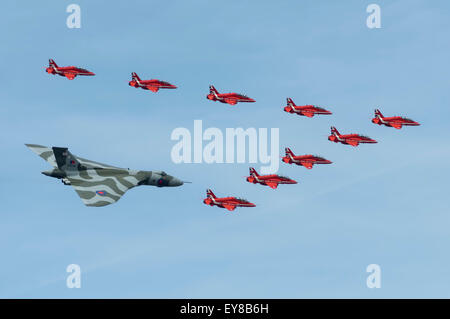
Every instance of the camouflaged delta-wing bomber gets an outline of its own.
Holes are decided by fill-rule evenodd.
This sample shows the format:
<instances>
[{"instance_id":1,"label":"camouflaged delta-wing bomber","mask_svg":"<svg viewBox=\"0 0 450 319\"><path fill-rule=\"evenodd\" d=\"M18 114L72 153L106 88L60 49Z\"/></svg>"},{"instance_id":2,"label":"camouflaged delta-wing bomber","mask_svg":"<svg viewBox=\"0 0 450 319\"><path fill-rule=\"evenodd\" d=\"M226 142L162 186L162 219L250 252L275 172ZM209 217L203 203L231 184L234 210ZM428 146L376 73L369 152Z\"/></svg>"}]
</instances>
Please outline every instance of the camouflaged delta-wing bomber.
<instances>
[{"instance_id":1,"label":"camouflaged delta-wing bomber","mask_svg":"<svg viewBox=\"0 0 450 319\"><path fill-rule=\"evenodd\" d=\"M47 176L60 179L66 185L71 185L75 190L86 206L105 206L117 202L126 191L136 186L145 185L150 185L160 187L172 187L184 185L182 181L161 171L142 171L126 169L103 164L82 158L69 153L68 148L56 147L51 148L39 145L29 144L24 144L30 149L49 163L55 168L41 173Z\"/></svg>"}]
</instances>

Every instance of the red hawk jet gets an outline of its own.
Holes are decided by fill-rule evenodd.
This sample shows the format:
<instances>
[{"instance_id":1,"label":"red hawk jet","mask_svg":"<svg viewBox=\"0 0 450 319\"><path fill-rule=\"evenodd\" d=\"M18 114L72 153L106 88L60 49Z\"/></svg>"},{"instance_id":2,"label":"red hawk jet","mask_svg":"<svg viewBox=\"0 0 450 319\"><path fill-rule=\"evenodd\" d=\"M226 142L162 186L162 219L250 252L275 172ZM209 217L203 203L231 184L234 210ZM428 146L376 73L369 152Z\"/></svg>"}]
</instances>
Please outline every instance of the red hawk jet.
<instances>
[{"instance_id":1,"label":"red hawk jet","mask_svg":"<svg viewBox=\"0 0 450 319\"><path fill-rule=\"evenodd\" d=\"M314 164L331 164L332 162L322 157L308 154L309 155L300 155L296 156L289 148L285 148L285 156L282 158L283 162L290 164L294 164L303 166L307 168L308 169L312 169Z\"/></svg>"},{"instance_id":2,"label":"red hawk jet","mask_svg":"<svg viewBox=\"0 0 450 319\"><path fill-rule=\"evenodd\" d=\"M313 105L309 105L299 106L295 105L295 104L291 98L287 98L287 105L288 106L284 107L284 111L289 113L293 113L311 118L312 117L316 114L320 114L329 115L333 113L323 108Z\"/></svg>"},{"instance_id":3,"label":"red hawk jet","mask_svg":"<svg viewBox=\"0 0 450 319\"><path fill-rule=\"evenodd\" d=\"M141 88L145 90L149 90L153 92L157 92L160 89L176 89L177 87L167 82L155 79L145 80L141 80L138 75L134 72L132 72L132 79L129 83L130 86L137 88Z\"/></svg>"},{"instance_id":4,"label":"red hawk jet","mask_svg":"<svg viewBox=\"0 0 450 319\"><path fill-rule=\"evenodd\" d=\"M207 99L214 101L218 101L222 103L226 103L230 105L235 105L239 102L255 102L255 100L248 97L247 96L235 93L224 93L220 94L214 87L213 85L210 85L210 92L207 96Z\"/></svg>"},{"instance_id":5,"label":"red hawk jet","mask_svg":"<svg viewBox=\"0 0 450 319\"><path fill-rule=\"evenodd\" d=\"M212 206L217 206L222 208L226 208L228 211L232 211L237 207L255 207L256 205L242 198L230 197L219 198L215 196L213 192L209 189L206 190L207 198L203 200L204 204Z\"/></svg>"},{"instance_id":6,"label":"red hawk jet","mask_svg":"<svg viewBox=\"0 0 450 319\"><path fill-rule=\"evenodd\" d=\"M384 125L389 127L393 127L397 129L401 129L403 125L404 126L419 126L420 124L410 119L398 116L390 117L384 117L381 112L377 109L375 109L375 116L372 120L373 124Z\"/></svg>"},{"instance_id":7,"label":"red hawk jet","mask_svg":"<svg viewBox=\"0 0 450 319\"><path fill-rule=\"evenodd\" d=\"M336 143L341 142L339 143L350 145L355 147L359 145L361 143L377 143L377 141L366 136L361 135L357 134L351 134L341 135L337 130L335 127L331 127L331 134L328 138L328 141L329 140Z\"/></svg>"},{"instance_id":8,"label":"red hawk jet","mask_svg":"<svg viewBox=\"0 0 450 319\"><path fill-rule=\"evenodd\" d=\"M58 74L58 75L67 77L69 80L73 80L77 75L90 76L94 76L95 74L94 73L82 68L79 68L74 66L60 67L51 59L49 59L49 65L46 69L46 72L50 74Z\"/></svg>"},{"instance_id":9,"label":"red hawk jet","mask_svg":"<svg viewBox=\"0 0 450 319\"><path fill-rule=\"evenodd\" d=\"M246 178L247 182L249 182L254 184L259 183L259 184L268 186L273 189L277 188L279 184L297 184L297 182L296 181L284 176L272 174L270 175L259 175L254 168L250 168L250 176Z\"/></svg>"}]
</instances>

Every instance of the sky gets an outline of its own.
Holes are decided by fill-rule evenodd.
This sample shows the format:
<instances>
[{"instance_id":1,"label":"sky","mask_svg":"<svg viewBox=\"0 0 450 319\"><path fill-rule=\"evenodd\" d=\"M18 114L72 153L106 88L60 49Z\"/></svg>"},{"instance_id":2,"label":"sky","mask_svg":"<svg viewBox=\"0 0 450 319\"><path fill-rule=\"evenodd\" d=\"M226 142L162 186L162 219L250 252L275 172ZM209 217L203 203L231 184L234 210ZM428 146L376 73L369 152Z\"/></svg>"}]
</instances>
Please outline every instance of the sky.
<instances>
[{"instance_id":1,"label":"sky","mask_svg":"<svg viewBox=\"0 0 450 319\"><path fill-rule=\"evenodd\" d=\"M2 174L0 178L0 298L450 298L450 213L448 195L450 72L449 56L450 4L446 1L405 0L389 1L227 1L76 1L2 1L1 8L0 134ZM250 164L175 164L171 158L171 133L177 126L193 130L194 120L203 120L203 128L280 128L280 157L285 146L300 154L319 154L334 162L330 165L319 165L310 170L280 162L279 173L300 181L298 185L282 185L276 190L244 181ZM25 147L25 143L67 147L75 155L112 165L143 170L161 170L192 183L175 188L137 187L128 192L116 204L100 208L85 207L71 187L39 173L52 167ZM231 212L201 203L209 187L219 196L236 195L256 203L256 208L241 208ZM291 97L298 104L318 104L332 111L334 115L306 118L282 112L286 97ZM420 122L421 126L397 130L370 123L375 107L387 115L403 115ZM178 89L154 93L129 87L130 73L135 71L143 78L158 78L178 85ZM72 81L44 72L50 57L60 65L77 65L97 73L95 77L78 77ZM232 106L206 100L210 83L223 92L244 92L257 102ZM380 142L352 147L327 141L331 124L343 133L360 132ZM81 7L81 29L68 29L66 7L73 2ZM368 29L366 7L373 2L381 7L381 29ZM81 288L68 289L66 267L72 263L81 266ZM381 288L368 289L366 267L372 263L381 267Z\"/></svg>"}]
</instances>

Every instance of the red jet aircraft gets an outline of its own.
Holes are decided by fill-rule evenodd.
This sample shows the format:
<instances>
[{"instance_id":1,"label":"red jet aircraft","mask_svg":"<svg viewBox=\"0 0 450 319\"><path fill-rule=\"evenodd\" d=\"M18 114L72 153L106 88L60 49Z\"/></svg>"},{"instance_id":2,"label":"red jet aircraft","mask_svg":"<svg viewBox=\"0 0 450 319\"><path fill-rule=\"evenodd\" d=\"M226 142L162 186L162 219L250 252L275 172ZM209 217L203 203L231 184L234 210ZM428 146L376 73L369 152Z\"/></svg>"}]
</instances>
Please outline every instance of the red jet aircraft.
<instances>
[{"instance_id":1,"label":"red jet aircraft","mask_svg":"<svg viewBox=\"0 0 450 319\"><path fill-rule=\"evenodd\" d=\"M327 139L331 141L337 143L339 142L343 144L350 145L355 147L359 145L361 143L377 143L377 141L366 136L361 135L357 134L351 134L341 135L337 130L335 127L331 127L331 135Z\"/></svg>"},{"instance_id":2,"label":"red jet aircraft","mask_svg":"<svg viewBox=\"0 0 450 319\"><path fill-rule=\"evenodd\" d=\"M231 197L219 198L215 196L213 192L209 189L206 190L207 198L203 201L205 205L216 206L223 208L226 208L227 210L232 211L237 207L255 207L256 205L246 200L241 198Z\"/></svg>"},{"instance_id":3,"label":"red jet aircraft","mask_svg":"<svg viewBox=\"0 0 450 319\"><path fill-rule=\"evenodd\" d=\"M230 105L235 105L239 102L255 102L255 100L248 97L247 96L235 93L224 93L220 94L214 87L213 85L210 85L210 92L207 96L207 99L214 101L218 101L222 103L226 103Z\"/></svg>"},{"instance_id":4,"label":"red jet aircraft","mask_svg":"<svg viewBox=\"0 0 450 319\"><path fill-rule=\"evenodd\" d=\"M289 148L285 148L285 156L282 158L283 162L290 164L294 164L303 166L307 168L308 169L312 169L314 164L331 164L332 162L321 157L313 155L307 154L309 155L302 155L296 156Z\"/></svg>"},{"instance_id":5,"label":"red jet aircraft","mask_svg":"<svg viewBox=\"0 0 450 319\"><path fill-rule=\"evenodd\" d=\"M316 114L320 114L329 115L333 113L323 108L313 105L309 105L299 106L295 105L295 104L291 98L287 98L287 106L283 108L285 112L299 114L297 115L305 116L310 118L314 116Z\"/></svg>"},{"instance_id":6,"label":"red jet aircraft","mask_svg":"<svg viewBox=\"0 0 450 319\"><path fill-rule=\"evenodd\" d=\"M390 117L384 117L381 112L377 109L375 109L375 116L372 120L373 124L384 125L389 127L393 127L397 129L401 129L403 125L404 126L419 126L420 124L410 119L398 116Z\"/></svg>"},{"instance_id":7,"label":"red jet aircraft","mask_svg":"<svg viewBox=\"0 0 450 319\"><path fill-rule=\"evenodd\" d=\"M82 68L74 67L76 66L58 67L58 65L51 59L49 59L49 67L46 68L46 72L50 74L58 74L58 75L67 77L69 80L73 80L77 75L90 76L94 76L95 74L94 73Z\"/></svg>"},{"instance_id":8,"label":"red jet aircraft","mask_svg":"<svg viewBox=\"0 0 450 319\"><path fill-rule=\"evenodd\" d=\"M141 80L138 75L134 72L132 72L132 79L129 83L130 86L137 88L141 88L145 90L149 90L153 92L157 92L160 89L176 89L177 87L167 82L155 79L145 80Z\"/></svg>"},{"instance_id":9,"label":"red jet aircraft","mask_svg":"<svg viewBox=\"0 0 450 319\"><path fill-rule=\"evenodd\" d=\"M273 189L277 188L279 184L297 184L297 182L296 181L284 176L274 174L268 175L259 175L254 168L250 168L250 176L245 179L249 182L254 184L259 183L259 184L268 186Z\"/></svg>"}]
</instances>

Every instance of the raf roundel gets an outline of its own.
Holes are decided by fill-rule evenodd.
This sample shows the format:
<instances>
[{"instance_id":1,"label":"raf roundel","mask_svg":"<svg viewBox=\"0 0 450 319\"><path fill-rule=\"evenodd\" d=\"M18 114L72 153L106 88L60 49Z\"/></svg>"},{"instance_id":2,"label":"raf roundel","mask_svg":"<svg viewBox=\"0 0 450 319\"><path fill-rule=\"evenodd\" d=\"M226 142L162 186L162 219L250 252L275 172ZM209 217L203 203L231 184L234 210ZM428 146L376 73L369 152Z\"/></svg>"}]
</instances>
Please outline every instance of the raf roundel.
<instances>
[{"instance_id":1,"label":"raf roundel","mask_svg":"<svg viewBox=\"0 0 450 319\"><path fill-rule=\"evenodd\" d=\"M108 193L105 191L96 191L96 194L100 196L104 196Z\"/></svg>"}]
</instances>

